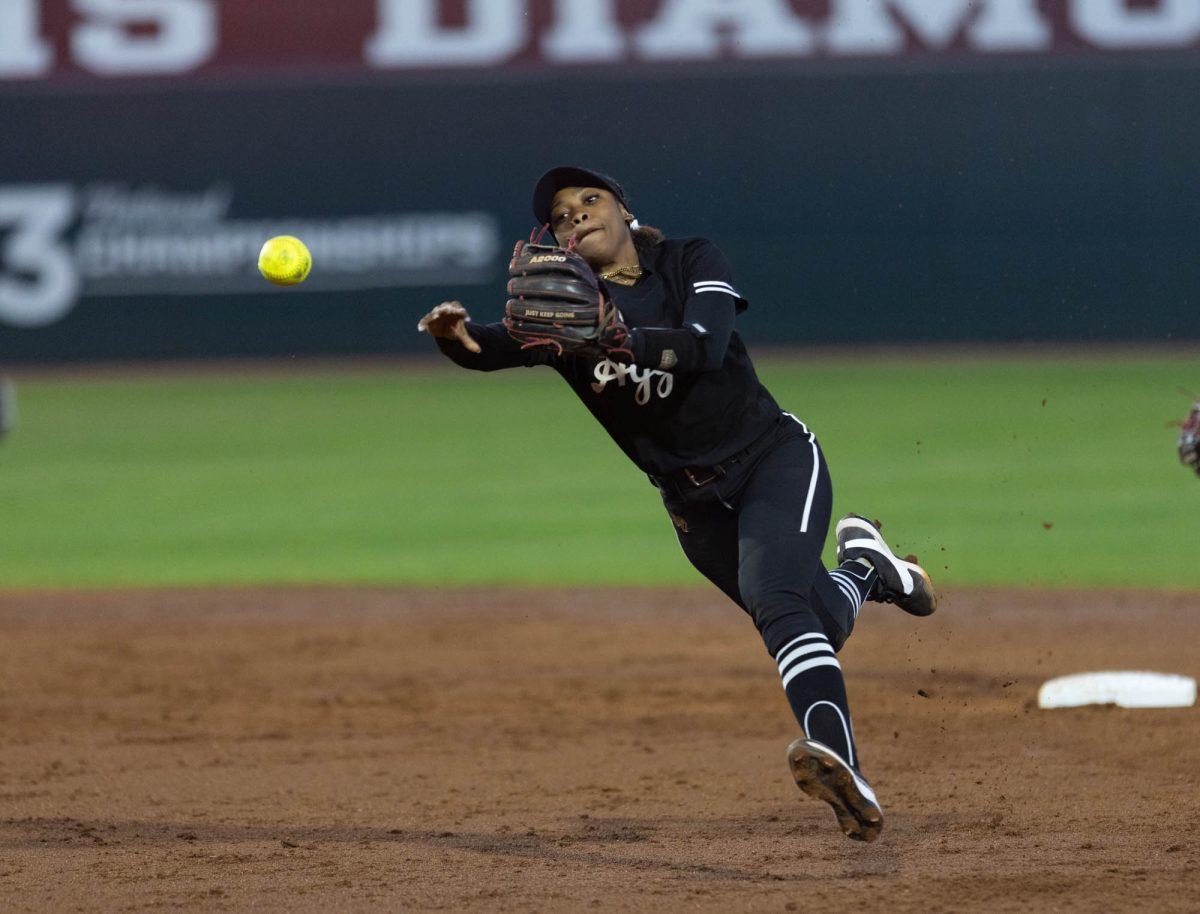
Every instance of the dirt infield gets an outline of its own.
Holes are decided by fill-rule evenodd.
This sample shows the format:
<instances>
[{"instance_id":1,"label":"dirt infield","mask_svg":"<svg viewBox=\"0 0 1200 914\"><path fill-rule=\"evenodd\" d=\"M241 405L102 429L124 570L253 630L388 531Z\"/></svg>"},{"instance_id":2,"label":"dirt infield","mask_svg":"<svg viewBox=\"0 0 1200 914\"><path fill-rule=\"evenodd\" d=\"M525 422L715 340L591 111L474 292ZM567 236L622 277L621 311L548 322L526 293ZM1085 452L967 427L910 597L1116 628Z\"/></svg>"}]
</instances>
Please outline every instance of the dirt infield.
<instances>
[{"instance_id":1,"label":"dirt infield","mask_svg":"<svg viewBox=\"0 0 1200 914\"><path fill-rule=\"evenodd\" d=\"M320 589L113 593L93 595L1 595L0 908L9 911L251 910L663 911L1196 911L1200 906L1200 716L1197 711L1036 710L1035 689L1046 676L1095 668L1148 668L1198 675L1200 595L952 592L934 618L914 621L889 607L869 606L843 654L861 751L888 815L883 840L867 847L843 839L828 808L799 795L787 775L783 748L796 731L770 661L741 612L707 591L423 592Z\"/></svg>"}]
</instances>

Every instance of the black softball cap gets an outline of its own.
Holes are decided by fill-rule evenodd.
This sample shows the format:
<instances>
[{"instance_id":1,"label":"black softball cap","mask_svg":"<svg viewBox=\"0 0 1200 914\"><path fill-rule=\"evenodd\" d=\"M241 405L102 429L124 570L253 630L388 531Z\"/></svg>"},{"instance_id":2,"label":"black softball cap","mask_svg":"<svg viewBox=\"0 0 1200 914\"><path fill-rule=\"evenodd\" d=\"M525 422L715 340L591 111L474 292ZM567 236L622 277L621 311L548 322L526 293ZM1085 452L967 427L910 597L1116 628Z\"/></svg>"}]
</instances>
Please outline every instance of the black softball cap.
<instances>
[{"instance_id":1,"label":"black softball cap","mask_svg":"<svg viewBox=\"0 0 1200 914\"><path fill-rule=\"evenodd\" d=\"M538 181L533 192L532 205L533 212L540 225L549 224L551 207L555 195L564 187L596 187L608 190L623 205L628 206L624 190L616 180L600 172L573 166L560 166L547 171Z\"/></svg>"}]
</instances>

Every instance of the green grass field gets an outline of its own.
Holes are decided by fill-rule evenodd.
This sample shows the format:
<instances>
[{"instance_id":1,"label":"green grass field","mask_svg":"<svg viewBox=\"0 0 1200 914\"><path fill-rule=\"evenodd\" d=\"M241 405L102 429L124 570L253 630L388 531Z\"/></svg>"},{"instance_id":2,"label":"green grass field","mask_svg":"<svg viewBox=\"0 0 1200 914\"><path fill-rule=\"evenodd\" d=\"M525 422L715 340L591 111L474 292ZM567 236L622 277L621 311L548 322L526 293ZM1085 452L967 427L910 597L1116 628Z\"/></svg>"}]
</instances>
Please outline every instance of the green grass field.
<instances>
[{"instance_id":1,"label":"green grass field","mask_svg":"<svg viewBox=\"0 0 1200 914\"><path fill-rule=\"evenodd\" d=\"M654 488L624 458L556 376L544 369L480 375L447 367L389 371L348 367L318 373L157 375L119 379L23 379L19 385L22 423L0 446L0 588L304 582L470 585L493 583L644 584L700 581L679 550ZM833 472L836 514L852 510L883 519L889 539L918 554L942 584L1198 587L1200 578L1195 550L1200 481L1177 463L1170 420L1187 411L1180 387L1200 388L1200 362L1179 356L967 357L854 362L799 356L764 361L761 374L779 401L817 431Z\"/></svg>"}]
</instances>

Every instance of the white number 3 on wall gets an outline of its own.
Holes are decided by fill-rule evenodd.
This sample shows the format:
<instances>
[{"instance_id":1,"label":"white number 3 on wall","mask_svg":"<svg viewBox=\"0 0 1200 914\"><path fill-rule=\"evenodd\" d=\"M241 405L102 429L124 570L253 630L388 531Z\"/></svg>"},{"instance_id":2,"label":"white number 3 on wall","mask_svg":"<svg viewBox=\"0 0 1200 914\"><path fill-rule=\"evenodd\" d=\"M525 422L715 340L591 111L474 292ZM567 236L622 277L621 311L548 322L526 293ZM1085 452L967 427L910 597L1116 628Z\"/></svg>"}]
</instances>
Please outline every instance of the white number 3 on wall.
<instances>
[{"instance_id":1,"label":"white number 3 on wall","mask_svg":"<svg viewBox=\"0 0 1200 914\"><path fill-rule=\"evenodd\" d=\"M80 291L80 278L71 253L64 241L64 234L76 212L76 194L69 185L28 185L20 187L0 187L0 322L29 327L46 325L58 320L73 307Z\"/></svg>"}]
</instances>

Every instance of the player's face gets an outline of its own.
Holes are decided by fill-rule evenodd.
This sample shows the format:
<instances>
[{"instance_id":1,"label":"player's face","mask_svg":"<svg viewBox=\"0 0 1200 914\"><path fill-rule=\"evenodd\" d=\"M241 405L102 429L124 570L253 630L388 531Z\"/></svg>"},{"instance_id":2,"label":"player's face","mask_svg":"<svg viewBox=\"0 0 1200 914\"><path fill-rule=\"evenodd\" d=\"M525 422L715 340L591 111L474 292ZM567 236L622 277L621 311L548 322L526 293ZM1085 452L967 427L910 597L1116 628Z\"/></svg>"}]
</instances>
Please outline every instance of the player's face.
<instances>
[{"instance_id":1,"label":"player's face","mask_svg":"<svg viewBox=\"0 0 1200 914\"><path fill-rule=\"evenodd\" d=\"M612 193L604 189L584 187L567 187L556 193L551 209L551 228L559 245L566 247L573 237L578 251L592 266L612 264L628 242L630 232L627 221L631 217Z\"/></svg>"}]
</instances>

